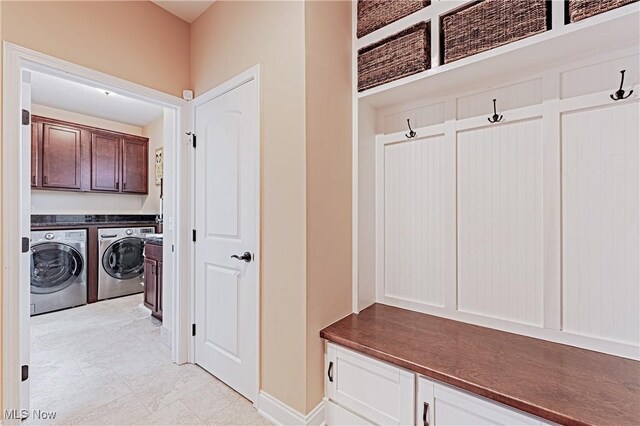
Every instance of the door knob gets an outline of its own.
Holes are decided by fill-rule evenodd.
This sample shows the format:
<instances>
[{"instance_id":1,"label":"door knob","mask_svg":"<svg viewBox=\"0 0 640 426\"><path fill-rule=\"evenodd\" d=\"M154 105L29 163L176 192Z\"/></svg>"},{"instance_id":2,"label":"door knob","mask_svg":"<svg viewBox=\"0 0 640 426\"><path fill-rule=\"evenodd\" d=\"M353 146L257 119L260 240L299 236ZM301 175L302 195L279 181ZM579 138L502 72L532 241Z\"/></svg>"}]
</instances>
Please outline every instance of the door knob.
<instances>
[{"instance_id":1,"label":"door knob","mask_svg":"<svg viewBox=\"0 0 640 426\"><path fill-rule=\"evenodd\" d=\"M232 255L231 258L242 260L248 263L251 262L252 258L252 256L250 252L245 252L244 254L240 256L236 255Z\"/></svg>"}]
</instances>

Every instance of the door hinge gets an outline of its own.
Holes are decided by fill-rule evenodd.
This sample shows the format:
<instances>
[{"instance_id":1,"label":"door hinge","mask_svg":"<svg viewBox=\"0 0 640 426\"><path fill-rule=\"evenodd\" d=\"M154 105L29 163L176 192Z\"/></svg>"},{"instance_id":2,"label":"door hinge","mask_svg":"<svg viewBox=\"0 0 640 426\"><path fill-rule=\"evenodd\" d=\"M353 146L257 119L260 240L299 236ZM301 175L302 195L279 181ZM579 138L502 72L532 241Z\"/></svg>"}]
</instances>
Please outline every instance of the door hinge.
<instances>
[{"instance_id":1,"label":"door hinge","mask_svg":"<svg viewBox=\"0 0 640 426\"><path fill-rule=\"evenodd\" d=\"M29 376L29 366L27 365L22 365L21 370L21 381L25 381L28 380Z\"/></svg>"},{"instance_id":2,"label":"door hinge","mask_svg":"<svg viewBox=\"0 0 640 426\"><path fill-rule=\"evenodd\" d=\"M192 324L192 336L195 336L196 334L196 324Z\"/></svg>"},{"instance_id":3,"label":"door hinge","mask_svg":"<svg viewBox=\"0 0 640 426\"><path fill-rule=\"evenodd\" d=\"M22 237L22 253L26 253L29 251L30 247L30 238L26 237Z\"/></svg>"},{"instance_id":4,"label":"door hinge","mask_svg":"<svg viewBox=\"0 0 640 426\"><path fill-rule=\"evenodd\" d=\"M190 136L192 141L192 144L193 148L196 148L196 135L194 133L190 132L186 132L186 135Z\"/></svg>"},{"instance_id":5,"label":"door hinge","mask_svg":"<svg viewBox=\"0 0 640 426\"><path fill-rule=\"evenodd\" d=\"M28 110L24 109L22 109L22 124L25 125L29 125L30 123L30 113Z\"/></svg>"},{"instance_id":6,"label":"door hinge","mask_svg":"<svg viewBox=\"0 0 640 426\"><path fill-rule=\"evenodd\" d=\"M196 231L194 228L192 231L192 239L194 243L196 240Z\"/></svg>"}]
</instances>

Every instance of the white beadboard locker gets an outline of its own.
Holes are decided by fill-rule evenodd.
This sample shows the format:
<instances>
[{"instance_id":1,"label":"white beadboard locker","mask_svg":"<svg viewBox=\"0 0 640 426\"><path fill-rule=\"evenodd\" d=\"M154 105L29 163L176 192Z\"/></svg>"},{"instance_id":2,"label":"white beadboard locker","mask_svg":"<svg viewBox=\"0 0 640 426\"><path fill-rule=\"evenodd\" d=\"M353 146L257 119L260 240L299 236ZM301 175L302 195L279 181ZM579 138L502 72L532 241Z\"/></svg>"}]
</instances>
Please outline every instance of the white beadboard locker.
<instances>
[{"instance_id":1,"label":"white beadboard locker","mask_svg":"<svg viewBox=\"0 0 640 426\"><path fill-rule=\"evenodd\" d=\"M636 358L640 347L640 131L638 54L617 57L610 53L607 60L596 58L562 66L493 88L441 98L420 100L378 109L368 123L376 129L375 144L375 298L378 302ZM610 98L620 81L620 70L627 68L625 90L636 90L628 100L615 101ZM503 121L489 124L494 98ZM407 138L405 129L408 116L418 136ZM361 191L367 191L367 181L361 181Z\"/></svg>"}]
</instances>

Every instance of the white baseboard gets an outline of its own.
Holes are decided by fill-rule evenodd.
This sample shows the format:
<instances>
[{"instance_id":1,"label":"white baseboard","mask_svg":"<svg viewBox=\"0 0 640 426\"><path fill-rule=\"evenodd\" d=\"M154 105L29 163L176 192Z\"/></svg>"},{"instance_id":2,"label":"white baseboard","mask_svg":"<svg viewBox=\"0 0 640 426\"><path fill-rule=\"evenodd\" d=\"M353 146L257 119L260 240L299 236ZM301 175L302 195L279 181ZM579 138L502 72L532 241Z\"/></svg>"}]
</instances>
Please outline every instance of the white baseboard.
<instances>
[{"instance_id":1,"label":"white baseboard","mask_svg":"<svg viewBox=\"0 0 640 426\"><path fill-rule=\"evenodd\" d=\"M265 418L276 425L298 425L321 426L325 425L324 401L322 401L306 416L263 391L260 391L258 406L258 412Z\"/></svg>"}]
</instances>

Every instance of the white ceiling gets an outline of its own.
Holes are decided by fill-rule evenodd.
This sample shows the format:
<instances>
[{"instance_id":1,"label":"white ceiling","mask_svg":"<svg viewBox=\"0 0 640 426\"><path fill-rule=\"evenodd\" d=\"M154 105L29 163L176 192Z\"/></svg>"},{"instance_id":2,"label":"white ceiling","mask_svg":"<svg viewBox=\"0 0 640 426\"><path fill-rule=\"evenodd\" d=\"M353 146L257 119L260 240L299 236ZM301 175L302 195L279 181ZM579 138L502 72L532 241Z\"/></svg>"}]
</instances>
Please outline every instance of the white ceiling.
<instances>
[{"instance_id":1,"label":"white ceiling","mask_svg":"<svg viewBox=\"0 0 640 426\"><path fill-rule=\"evenodd\" d=\"M189 23L191 23L197 19L215 0L200 0L196 1L184 0L176 0L172 1L160 0L152 0L152 2Z\"/></svg>"},{"instance_id":2,"label":"white ceiling","mask_svg":"<svg viewBox=\"0 0 640 426\"><path fill-rule=\"evenodd\" d=\"M123 123L143 127L163 115L162 107L113 93L106 95L104 90L38 72L32 72L32 102L37 104Z\"/></svg>"}]
</instances>

